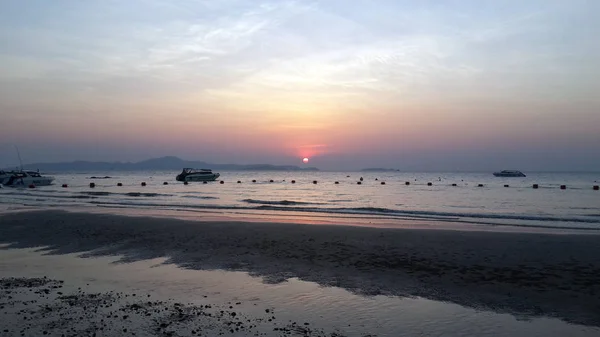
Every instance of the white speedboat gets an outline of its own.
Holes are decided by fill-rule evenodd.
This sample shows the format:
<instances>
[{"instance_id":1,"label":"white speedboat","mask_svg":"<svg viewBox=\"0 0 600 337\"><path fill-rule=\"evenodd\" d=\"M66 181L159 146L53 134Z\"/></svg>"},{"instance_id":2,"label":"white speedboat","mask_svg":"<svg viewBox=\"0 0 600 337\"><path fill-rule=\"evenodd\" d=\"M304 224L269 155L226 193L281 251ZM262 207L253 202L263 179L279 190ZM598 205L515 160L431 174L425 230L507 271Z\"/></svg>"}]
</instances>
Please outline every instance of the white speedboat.
<instances>
[{"instance_id":1,"label":"white speedboat","mask_svg":"<svg viewBox=\"0 0 600 337\"><path fill-rule=\"evenodd\" d=\"M9 187L26 187L31 185L40 186L46 186L51 185L55 178L47 176L42 176L38 171L33 171L19 170L21 171L0 172L0 184Z\"/></svg>"},{"instance_id":2,"label":"white speedboat","mask_svg":"<svg viewBox=\"0 0 600 337\"><path fill-rule=\"evenodd\" d=\"M519 171L513 170L505 170L498 172L494 172L493 175L497 177L526 177L526 175Z\"/></svg>"},{"instance_id":3,"label":"white speedboat","mask_svg":"<svg viewBox=\"0 0 600 337\"><path fill-rule=\"evenodd\" d=\"M221 175L218 173L214 173L209 169L200 169L184 168L180 174L175 177L177 181L187 182L202 181L214 181Z\"/></svg>"}]
</instances>

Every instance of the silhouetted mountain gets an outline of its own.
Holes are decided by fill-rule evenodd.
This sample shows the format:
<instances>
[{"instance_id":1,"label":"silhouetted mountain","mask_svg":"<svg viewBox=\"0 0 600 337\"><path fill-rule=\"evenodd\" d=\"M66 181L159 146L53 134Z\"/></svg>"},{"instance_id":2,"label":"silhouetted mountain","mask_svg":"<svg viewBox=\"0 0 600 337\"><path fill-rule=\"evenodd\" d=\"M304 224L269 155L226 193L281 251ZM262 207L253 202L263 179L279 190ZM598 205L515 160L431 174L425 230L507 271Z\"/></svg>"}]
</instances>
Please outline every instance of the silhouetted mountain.
<instances>
[{"instance_id":1,"label":"silhouetted mountain","mask_svg":"<svg viewBox=\"0 0 600 337\"><path fill-rule=\"evenodd\" d=\"M155 158L133 163L129 162L98 162L80 161L53 163L36 163L23 165L23 168L29 170L38 170L48 172L73 171L74 172L99 171L124 171L147 170L180 170L187 167L192 168L207 168L215 170L241 170L264 171L319 171L315 167L303 168L297 166L283 165L257 164L249 165L227 164L213 164L201 161L188 161L172 156L165 156L167 157Z\"/></svg>"}]
</instances>

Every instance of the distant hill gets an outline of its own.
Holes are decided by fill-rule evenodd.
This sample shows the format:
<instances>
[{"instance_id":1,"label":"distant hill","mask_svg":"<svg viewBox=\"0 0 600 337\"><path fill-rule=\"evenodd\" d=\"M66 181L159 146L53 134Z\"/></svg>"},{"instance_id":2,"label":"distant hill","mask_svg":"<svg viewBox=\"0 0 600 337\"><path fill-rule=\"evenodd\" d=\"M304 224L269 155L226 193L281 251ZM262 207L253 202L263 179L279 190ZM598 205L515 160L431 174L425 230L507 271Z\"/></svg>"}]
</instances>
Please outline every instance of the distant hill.
<instances>
[{"instance_id":1,"label":"distant hill","mask_svg":"<svg viewBox=\"0 0 600 337\"><path fill-rule=\"evenodd\" d=\"M394 172L399 171L398 169L394 169L380 168L364 168L366 169L362 169L361 172Z\"/></svg>"},{"instance_id":2,"label":"distant hill","mask_svg":"<svg viewBox=\"0 0 600 337\"><path fill-rule=\"evenodd\" d=\"M36 163L23 165L23 168L29 170L38 170L48 172L70 171L74 172L105 171L126 171L149 170L180 170L184 168L207 168L215 170L240 170L263 171L318 171L318 169L313 167L303 168L297 166L283 165L257 164L249 165L227 164L213 164L201 161L188 161L172 156L156 158L133 163L129 162L99 162L81 161L50 163Z\"/></svg>"}]
</instances>

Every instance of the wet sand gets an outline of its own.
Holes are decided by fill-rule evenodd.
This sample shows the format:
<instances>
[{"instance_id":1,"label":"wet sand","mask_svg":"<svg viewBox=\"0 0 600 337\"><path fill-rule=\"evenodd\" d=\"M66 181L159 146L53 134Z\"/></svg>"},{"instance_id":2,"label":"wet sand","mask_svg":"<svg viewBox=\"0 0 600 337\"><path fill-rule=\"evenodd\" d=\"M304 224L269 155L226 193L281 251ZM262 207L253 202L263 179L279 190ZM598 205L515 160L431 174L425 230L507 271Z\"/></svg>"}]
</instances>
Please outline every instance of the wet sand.
<instances>
[{"instance_id":1,"label":"wet sand","mask_svg":"<svg viewBox=\"0 0 600 337\"><path fill-rule=\"evenodd\" d=\"M80 287L74 289L61 280L56 280L45 278L0 278L0 310L2 317L0 321L0 336L190 336L263 336L270 332L285 335L294 334L304 336L343 336L335 332L328 333L310 326L308 322L285 321L277 320L275 309L265 309L261 317L247 317L237 308L243 303L239 302L216 305L212 304L199 305L172 301L154 300L150 294L115 292L90 292Z\"/></svg>"},{"instance_id":2,"label":"wet sand","mask_svg":"<svg viewBox=\"0 0 600 337\"><path fill-rule=\"evenodd\" d=\"M46 253L57 254L82 253L85 257L104 256L120 256L124 263L167 256L168 262L187 269L221 269L243 271L263 277L266 282L277 283L293 277L327 286L335 286L366 295L418 296L439 301L446 301L474 308L512 314L519 317L555 317L568 322L600 327L600 235L560 235L544 234L373 228L245 222L191 221L48 211L4 215L0 220L0 242L9 245L4 249L42 247Z\"/></svg>"}]
</instances>

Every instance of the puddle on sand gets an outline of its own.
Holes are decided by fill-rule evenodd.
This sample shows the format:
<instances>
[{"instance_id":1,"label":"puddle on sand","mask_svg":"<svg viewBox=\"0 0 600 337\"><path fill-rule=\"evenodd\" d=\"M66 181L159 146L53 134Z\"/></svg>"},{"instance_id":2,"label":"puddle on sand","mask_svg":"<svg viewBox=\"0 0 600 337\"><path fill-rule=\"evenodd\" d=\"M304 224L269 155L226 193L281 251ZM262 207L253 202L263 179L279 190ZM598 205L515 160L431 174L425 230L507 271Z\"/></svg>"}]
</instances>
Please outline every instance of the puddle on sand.
<instances>
[{"instance_id":1,"label":"puddle on sand","mask_svg":"<svg viewBox=\"0 0 600 337\"><path fill-rule=\"evenodd\" d=\"M369 334L380 336L439 336L443 335L484 336L600 336L600 328L572 325L556 319L540 318L524 321L511 315L470 309L455 304L432 301L420 298L400 298L380 296L370 297L358 296L339 288L320 286L314 283L293 279L277 284L264 284L261 278L252 277L243 272L186 270L170 265L163 264L164 258L131 263L113 263L119 257L79 258L75 255L43 255L31 249L0 250L0 277L47 277L86 287L90 291L110 291L151 293L154 300L172 300L187 303L204 304L208 302L222 304L242 302L237 308L249 316L263 316L266 309L275 310L278 320L287 321L308 322L310 326L332 332L338 331L345 336L362 336Z\"/></svg>"}]
</instances>

